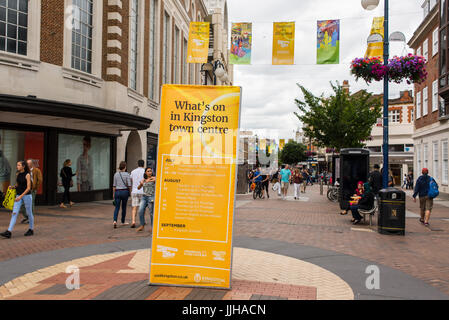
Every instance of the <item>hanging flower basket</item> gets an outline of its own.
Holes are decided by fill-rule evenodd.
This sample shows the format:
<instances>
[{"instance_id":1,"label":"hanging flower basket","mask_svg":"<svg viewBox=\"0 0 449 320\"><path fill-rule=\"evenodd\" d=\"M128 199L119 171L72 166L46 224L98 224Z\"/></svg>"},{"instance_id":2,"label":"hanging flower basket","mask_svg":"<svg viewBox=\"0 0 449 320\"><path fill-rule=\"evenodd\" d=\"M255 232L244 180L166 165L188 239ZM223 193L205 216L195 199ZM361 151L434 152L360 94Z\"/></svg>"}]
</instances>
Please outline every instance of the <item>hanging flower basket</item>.
<instances>
[{"instance_id":1,"label":"hanging flower basket","mask_svg":"<svg viewBox=\"0 0 449 320\"><path fill-rule=\"evenodd\" d=\"M356 76L356 79L363 78L367 83L371 83L373 80L377 81L381 81L387 72L389 76L389 80L399 84L404 80L406 80L408 84L415 83L421 83L426 80L428 74L425 67L425 60L423 57L410 54L404 57L395 57L389 60L388 66L383 65L382 61L378 58L357 58L352 61L351 66L351 73Z\"/></svg>"},{"instance_id":2,"label":"hanging flower basket","mask_svg":"<svg viewBox=\"0 0 449 320\"><path fill-rule=\"evenodd\" d=\"M389 69L381 63L383 62L378 58L357 58L352 61L351 68L351 73L356 76L356 81L360 78L364 79L367 83L371 83L373 80L378 81L382 80L384 76Z\"/></svg>"},{"instance_id":3,"label":"hanging flower basket","mask_svg":"<svg viewBox=\"0 0 449 320\"><path fill-rule=\"evenodd\" d=\"M428 74L425 67L425 58L420 56L409 54L408 56L402 57L395 57L389 61L389 76L390 80L396 83L401 83L405 78L408 84L415 83L422 83L426 79Z\"/></svg>"}]
</instances>

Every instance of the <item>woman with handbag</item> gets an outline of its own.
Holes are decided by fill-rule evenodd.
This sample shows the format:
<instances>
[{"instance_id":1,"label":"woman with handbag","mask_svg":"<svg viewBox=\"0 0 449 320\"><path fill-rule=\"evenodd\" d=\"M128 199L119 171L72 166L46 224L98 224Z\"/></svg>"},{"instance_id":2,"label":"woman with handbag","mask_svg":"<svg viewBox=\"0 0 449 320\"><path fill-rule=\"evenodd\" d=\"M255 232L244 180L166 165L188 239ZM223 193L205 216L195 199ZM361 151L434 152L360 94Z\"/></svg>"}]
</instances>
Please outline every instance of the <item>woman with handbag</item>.
<instances>
[{"instance_id":1,"label":"woman with handbag","mask_svg":"<svg viewBox=\"0 0 449 320\"><path fill-rule=\"evenodd\" d=\"M26 162L22 160L17 163L16 187L10 187L11 189L15 188L16 192L16 197L14 203L12 215L10 222L9 228L4 232L0 234L3 238L11 238L11 234L14 227L16 223L20 208L25 204L26 212L29 218L29 230L23 235L28 236L32 236L34 233L34 218L32 210L32 199L31 190L32 186L31 177L30 171Z\"/></svg>"},{"instance_id":2,"label":"woman with handbag","mask_svg":"<svg viewBox=\"0 0 449 320\"><path fill-rule=\"evenodd\" d=\"M60 205L61 208L67 208L65 205L66 201L71 206L75 205L73 204L75 203L71 201L70 194L70 188L73 187L73 182L72 177L76 175L76 173L73 173L72 170L71 166L72 164L70 159L67 159L64 163L63 167L61 170L60 175L62 182L62 186L64 187L64 191L63 200Z\"/></svg>"},{"instance_id":3,"label":"woman with handbag","mask_svg":"<svg viewBox=\"0 0 449 320\"><path fill-rule=\"evenodd\" d=\"M120 208L120 204L122 207L122 212L121 219L122 225L128 225L125 223L127 203L132 191L132 185L131 178L128 172L125 171L127 166L125 161L122 161L119 166L119 171L115 173L113 181L113 202L115 206L114 214L113 227L117 229L117 221L118 215Z\"/></svg>"}]
</instances>

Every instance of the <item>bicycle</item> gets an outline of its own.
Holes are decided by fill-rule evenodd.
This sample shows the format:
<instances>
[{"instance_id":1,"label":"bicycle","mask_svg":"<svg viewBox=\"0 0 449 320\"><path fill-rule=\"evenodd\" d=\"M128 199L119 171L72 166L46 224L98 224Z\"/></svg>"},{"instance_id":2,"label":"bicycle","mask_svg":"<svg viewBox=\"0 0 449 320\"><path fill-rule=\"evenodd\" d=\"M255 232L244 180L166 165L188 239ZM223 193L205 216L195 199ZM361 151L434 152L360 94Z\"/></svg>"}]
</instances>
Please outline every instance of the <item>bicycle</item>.
<instances>
[{"instance_id":1,"label":"bicycle","mask_svg":"<svg viewBox=\"0 0 449 320\"><path fill-rule=\"evenodd\" d=\"M259 181L258 183L257 181L256 186L253 192L253 199L256 200L258 198L262 199L263 195L262 185Z\"/></svg>"},{"instance_id":2,"label":"bicycle","mask_svg":"<svg viewBox=\"0 0 449 320\"><path fill-rule=\"evenodd\" d=\"M339 188L335 186L331 186L328 190L327 193L327 197L330 201L334 202L338 202L338 196Z\"/></svg>"}]
</instances>

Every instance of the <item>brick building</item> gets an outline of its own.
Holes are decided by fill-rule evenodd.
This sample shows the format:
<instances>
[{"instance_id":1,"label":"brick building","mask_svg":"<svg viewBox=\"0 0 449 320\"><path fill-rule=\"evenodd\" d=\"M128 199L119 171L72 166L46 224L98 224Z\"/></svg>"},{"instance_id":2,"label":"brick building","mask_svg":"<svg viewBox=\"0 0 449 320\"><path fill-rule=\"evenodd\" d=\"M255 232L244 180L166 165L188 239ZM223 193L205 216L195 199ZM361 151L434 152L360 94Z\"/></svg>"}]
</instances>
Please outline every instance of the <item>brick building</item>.
<instances>
[{"instance_id":1,"label":"brick building","mask_svg":"<svg viewBox=\"0 0 449 320\"><path fill-rule=\"evenodd\" d=\"M440 18L447 20L447 4L445 0L441 4L436 0L425 0L423 6L424 18L409 42L409 46L414 49L417 55L422 55L427 60L426 67L429 74L427 80L421 84L415 84L415 128L413 137L415 148L414 165L416 174L415 179L421 172L422 168L426 167L439 184L441 192L449 193L448 161L449 117L447 111L449 100L447 81L447 43L446 38L447 34L446 23L440 22ZM441 15L440 5L444 6L443 15ZM444 41L440 41L439 32L443 35ZM442 99L447 96L447 103Z\"/></svg>"},{"instance_id":2,"label":"brick building","mask_svg":"<svg viewBox=\"0 0 449 320\"><path fill-rule=\"evenodd\" d=\"M79 172L74 179L74 201L99 200L111 198L112 177L120 161L127 160L130 171L135 167L138 159L146 159L149 166L155 167L159 125L159 108L161 85L165 83L201 84L208 73L201 73L201 64L186 64L189 22L211 20L205 0L2 0L0 4L0 77L4 80L0 84L0 185L2 189L14 179L16 160L31 157L44 173L44 185L38 193L37 202L52 204L62 199L61 189L58 185L59 172L65 159L72 159L72 169Z\"/></svg>"}]
</instances>

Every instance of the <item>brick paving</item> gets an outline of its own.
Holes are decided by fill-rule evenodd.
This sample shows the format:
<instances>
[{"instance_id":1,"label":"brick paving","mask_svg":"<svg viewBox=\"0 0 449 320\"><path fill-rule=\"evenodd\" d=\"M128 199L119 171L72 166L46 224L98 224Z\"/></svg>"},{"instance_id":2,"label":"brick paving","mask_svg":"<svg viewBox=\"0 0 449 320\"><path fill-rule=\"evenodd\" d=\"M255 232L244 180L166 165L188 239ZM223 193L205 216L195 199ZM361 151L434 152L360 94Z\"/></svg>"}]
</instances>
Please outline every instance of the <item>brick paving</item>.
<instances>
[{"instance_id":1,"label":"brick paving","mask_svg":"<svg viewBox=\"0 0 449 320\"><path fill-rule=\"evenodd\" d=\"M249 196L238 196L239 204L235 214L234 236L241 236L276 240L330 250L362 258L397 269L424 281L432 286L449 295L449 257L447 250L449 243L449 209L446 201L436 201L429 228L422 226L416 218L407 218L406 227L406 236L390 236L378 234L376 228L376 218L372 228L373 232L361 232L370 230L368 225L353 226L350 222L351 216L340 216L338 204L329 202L325 196L320 196L318 186L308 187L302 201L281 201L272 191L270 200L254 200ZM82 204L63 210L57 207L38 207L35 236L27 238L22 235L27 229L27 225L17 224L11 240L0 239L0 262L31 254L59 249L143 238L151 236L148 232L139 233L125 225L114 230L112 226L113 207L108 202ZM34 299L45 296L36 293L46 290L58 290L53 286L63 279L56 277L51 284L47 278L57 269L46 273L29 274L0 287L0 295L4 296L24 292ZM82 290L64 295L64 299L81 299L94 298L109 289L100 282L92 284L86 282ZM188 288L164 288L150 294L147 298L185 298L190 292ZM131 266L117 286L134 284L138 291L138 282L146 279L148 274L134 271ZM256 299L260 296L269 297L274 296L268 292L253 294L242 291L236 291L223 296L223 299ZM113 266L109 262L101 268L108 280L117 278ZM5 229L9 222L9 213L0 210L0 230ZM408 196L407 201L407 210L419 215L419 203L414 204ZM38 292L32 286L43 279ZM95 273L86 276L90 281L95 282ZM129 222L131 211L129 207L128 218ZM257 278L249 281L261 282ZM303 282L299 286L308 287Z\"/></svg>"}]
</instances>

